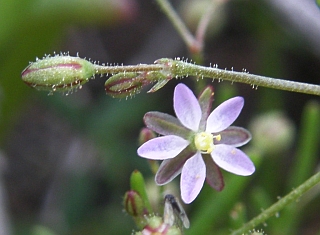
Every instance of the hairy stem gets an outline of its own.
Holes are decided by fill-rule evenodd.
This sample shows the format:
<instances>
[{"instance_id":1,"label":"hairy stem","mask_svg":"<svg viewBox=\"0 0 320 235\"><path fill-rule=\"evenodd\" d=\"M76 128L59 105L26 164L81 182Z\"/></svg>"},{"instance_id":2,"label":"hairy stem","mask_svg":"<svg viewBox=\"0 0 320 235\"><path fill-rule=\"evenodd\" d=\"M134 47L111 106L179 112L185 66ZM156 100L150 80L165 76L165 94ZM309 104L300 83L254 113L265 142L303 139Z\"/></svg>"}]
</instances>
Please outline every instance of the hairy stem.
<instances>
[{"instance_id":1,"label":"hairy stem","mask_svg":"<svg viewBox=\"0 0 320 235\"><path fill-rule=\"evenodd\" d=\"M274 204L272 206L265 210L259 215L244 225L239 229L232 232L231 235L240 235L245 233L254 228L265 221L269 218L273 216L286 206L292 202L297 200L307 191L320 182L320 172L318 172L302 184L297 188L292 191L287 195Z\"/></svg>"},{"instance_id":2,"label":"hairy stem","mask_svg":"<svg viewBox=\"0 0 320 235\"><path fill-rule=\"evenodd\" d=\"M168 59L166 62L164 58L163 61L165 62L169 65L173 75L178 77L185 76L196 76L199 78L209 78L223 80L227 80L233 82L237 82L249 84L254 88L256 88L259 86L277 89L308 94L316 95L320 96L320 86L318 85L304 83L273 78L262 76L257 75L249 74L245 72L241 72L229 71L221 69L196 65L185 62L178 60L172 60Z\"/></svg>"},{"instance_id":3,"label":"hairy stem","mask_svg":"<svg viewBox=\"0 0 320 235\"><path fill-rule=\"evenodd\" d=\"M158 64L141 64L137 65L130 65L126 66L120 65L115 66L111 66L93 65L95 66L96 74L112 74L124 72L143 72L158 71L163 69L163 66Z\"/></svg>"}]
</instances>

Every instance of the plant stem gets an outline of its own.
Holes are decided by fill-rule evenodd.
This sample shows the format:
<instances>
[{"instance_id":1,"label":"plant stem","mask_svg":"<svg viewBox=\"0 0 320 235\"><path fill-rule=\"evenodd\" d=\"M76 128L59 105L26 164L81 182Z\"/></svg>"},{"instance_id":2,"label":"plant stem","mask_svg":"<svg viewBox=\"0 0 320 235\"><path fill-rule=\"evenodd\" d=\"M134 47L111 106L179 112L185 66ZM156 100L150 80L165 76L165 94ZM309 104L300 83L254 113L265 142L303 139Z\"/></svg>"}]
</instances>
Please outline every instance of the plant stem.
<instances>
[{"instance_id":1,"label":"plant stem","mask_svg":"<svg viewBox=\"0 0 320 235\"><path fill-rule=\"evenodd\" d=\"M198 24L197 29L195 34L195 38L199 45L200 50L203 51L204 43L206 32L208 28L210 22L213 16L217 10L220 6L220 5L224 4L229 0L222 0L216 1L218 0L212 0L207 9L202 16Z\"/></svg>"},{"instance_id":2,"label":"plant stem","mask_svg":"<svg viewBox=\"0 0 320 235\"><path fill-rule=\"evenodd\" d=\"M143 72L158 71L163 69L163 65L155 64L141 64L137 65L133 65L123 66L124 65L111 66L107 65L107 66L98 65L94 65L96 70L96 74L112 74L124 72Z\"/></svg>"},{"instance_id":3,"label":"plant stem","mask_svg":"<svg viewBox=\"0 0 320 235\"><path fill-rule=\"evenodd\" d=\"M195 47L195 44L196 42L194 37L184 23L179 16L175 11L169 2L170 1L164 0L156 0L156 1L163 11L168 18L176 29L185 43L189 49Z\"/></svg>"},{"instance_id":4,"label":"plant stem","mask_svg":"<svg viewBox=\"0 0 320 235\"><path fill-rule=\"evenodd\" d=\"M283 90L308 94L316 95L320 96L320 86L318 85L304 83L273 78L262 76L250 74L246 72L241 72L229 71L221 69L196 65L185 62L178 60L172 60L171 63L172 64L168 63L172 71L173 77L190 76L196 76L201 79L206 77L207 78L218 79L219 81L223 80L227 80L233 82L239 82L249 84L256 89L260 86L265 87ZM169 58L167 62L170 62Z\"/></svg>"},{"instance_id":5,"label":"plant stem","mask_svg":"<svg viewBox=\"0 0 320 235\"><path fill-rule=\"evenodd\" d=\"M178 60L166 59L158 59L155 64L145 64L122 66L124 65L110 66L94 65L96 70L96 74L110 74L130 72L148 72L161 71L169 76L174 77L195 76L202 79L207 78L218 79L219 81L224 80L249 84L256 89L260 86L270 88L315 95L320 96L320 86L318 85L285 80L250 74L246 72L241 72L229 71L217 68L201 66Z\"/></svg>"},{"instance_id":6,"label":"plant stem","mask_svg":"<svg viewBox=\"0 0 320 235\"><path fill-rule=\"evenodd\" d=\"M317 173L311 177L297 188L292 191L287 195L274 204L270 207L261 213L261 214L254 218L239 229L232 232L231 235L240 235L245 233L254 228L261 223L265 221L269 218L273 216L286 206L292 202L299 199L304 193L320 182L320 172Z\"/></svg>"}]
</instances>

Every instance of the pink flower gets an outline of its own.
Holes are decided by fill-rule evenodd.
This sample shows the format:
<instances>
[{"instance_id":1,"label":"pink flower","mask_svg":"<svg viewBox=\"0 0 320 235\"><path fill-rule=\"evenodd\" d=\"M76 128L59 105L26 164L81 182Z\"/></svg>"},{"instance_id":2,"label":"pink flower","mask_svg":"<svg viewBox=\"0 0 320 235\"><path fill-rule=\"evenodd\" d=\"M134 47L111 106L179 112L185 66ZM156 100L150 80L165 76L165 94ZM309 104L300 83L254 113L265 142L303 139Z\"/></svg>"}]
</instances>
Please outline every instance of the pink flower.
<instances>
[{"instance_id":1,"label":"pink flower","mask_svg":"<svg viewBox=\"0 0 320 235\"><path fill-rule=\"evenodd\" d=\"M155 178L156 184L161 185L166 184L173 180L177 175L181 173L181 179L180 183L182 200L186 203L191 203L199 194L205 179L209 185L219 191L224 188L223 178L221 173L219 167L237 175L247 176L252 174L255 170L254 165L247 155L237 148L245 144L251 139L251 135L246 129L234 126L230 126L236 119L239 115L244 105L244 99L241 97L234 97L222 103L210 113L213 95L212 88L208 87L203 91L198 100L187 86L183 84L178 84L175 89L174 94L174 108L177 118L167 114L158 112L149 112L145 114L144 121L147 127L163 136L152 139L143 144L137 151L138 155L145 158L155 160L164 160L160 166Z\"/></svg>"}]
</instances>

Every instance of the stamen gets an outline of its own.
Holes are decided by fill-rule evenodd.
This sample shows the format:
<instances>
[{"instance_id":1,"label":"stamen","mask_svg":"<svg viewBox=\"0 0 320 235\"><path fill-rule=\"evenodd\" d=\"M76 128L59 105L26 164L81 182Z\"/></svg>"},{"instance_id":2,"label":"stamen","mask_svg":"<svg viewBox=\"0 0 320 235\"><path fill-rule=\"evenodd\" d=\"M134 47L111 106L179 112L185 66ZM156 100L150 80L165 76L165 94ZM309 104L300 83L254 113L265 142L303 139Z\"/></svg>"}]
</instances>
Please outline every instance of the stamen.
<instances>
[{"instance_id":1,"label":"stamen","mask_svg":"<svg viewBox=\"0 0 320 235\"><path fill-rule=\"evenodd\" d=\"M221 134L217 134L219 135L213 136L217 141L221 141Z\"/></svg>"},{"instance_id":2,"label":"stamen","mask_svg":"<svg viewBox=\"0 0 320 235\"><path fill-rule=\"evenodd\" d=\"M198 150L202 153L206 154L210 154L214 149L214 146L213 139L215 139L218 141L222 140L221 139L221 134L214 136L210 133L206 132L202 132L197 134L196 134L194 142L197 149Z\"/></svg>"}]
</instances>

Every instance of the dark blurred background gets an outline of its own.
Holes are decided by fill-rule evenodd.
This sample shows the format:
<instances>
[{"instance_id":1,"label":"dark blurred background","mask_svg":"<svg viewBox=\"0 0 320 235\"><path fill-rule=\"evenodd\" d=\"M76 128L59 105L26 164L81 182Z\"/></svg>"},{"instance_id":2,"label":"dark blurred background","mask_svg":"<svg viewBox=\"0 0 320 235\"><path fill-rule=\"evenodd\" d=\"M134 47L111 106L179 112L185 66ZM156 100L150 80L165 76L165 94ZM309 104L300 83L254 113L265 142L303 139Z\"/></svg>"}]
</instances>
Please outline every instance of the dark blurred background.
<instances>
[{"instance_id":1,"label":"dark blurred background","mask_svg":"<svg viewBox=\"0 0 320 235\"><path fill-rule=\"evenodd\" d=\"M96 77L79 90L67 96L58 93L48 96L47 92L39 92L27 86L21 81L20 74L29 62L48 54L65 52L102 63L123 64L153 63L157 59L164 57L172 58L179 57L190 58L188 50L178 34L154 1L146 0L71 0L67 1L47 0L0 0L0 146L1 150L0 159L0 235L15 234L50 234L35 225L45 226L58 234L130 234L134 226L130 217L123 213L122 196L129 187L129 176L133 170L138 169L152 180L152 175L145 160L139 158L136 153L139 131L143 126L142 118L145 112L155 110L173 114L172 103L173 88L180 80L172 80L164 88L153 94L146 94L146 90L132 98L119 100L107 96L104 91L105 78ZM219 68L241 71L245 69L254 74L316 84L320 84L320 12L315 2L311 0L278 1L274 0L229 0L217 11L209 28L204 51L204 65L218 64ZM261 88L256 90L247 85L225 82L207 80L215 87L216 105L226 97L233 95L242 95L246 101L245 108L236 124L247 128L254 116L267 112L279 110L291 121L299 133L302 110L311 99L319 101L319 97ZM193 1L173 0L172 4L194 32L197 23L210 1L206 0ZM273 185L271 195L275 197L286 194L277 178L286 176L286 170L292 163L291 159L297 139L293 137L292 143L281 159L274 161L283 169L269 180L259 181ZM320 217L316 216L301 225L302 234L316 234ZM193 78L186 78L181 81L193 87ZM266 170L269 164L266 160Z\"/></svg>"}]
</instances>

